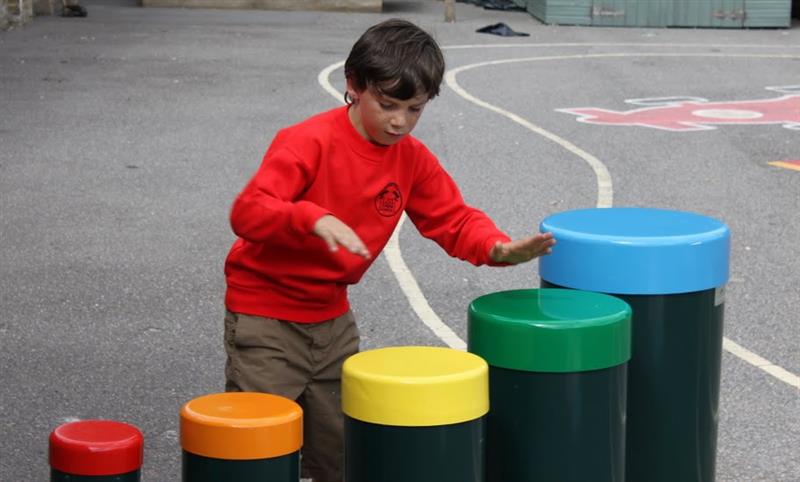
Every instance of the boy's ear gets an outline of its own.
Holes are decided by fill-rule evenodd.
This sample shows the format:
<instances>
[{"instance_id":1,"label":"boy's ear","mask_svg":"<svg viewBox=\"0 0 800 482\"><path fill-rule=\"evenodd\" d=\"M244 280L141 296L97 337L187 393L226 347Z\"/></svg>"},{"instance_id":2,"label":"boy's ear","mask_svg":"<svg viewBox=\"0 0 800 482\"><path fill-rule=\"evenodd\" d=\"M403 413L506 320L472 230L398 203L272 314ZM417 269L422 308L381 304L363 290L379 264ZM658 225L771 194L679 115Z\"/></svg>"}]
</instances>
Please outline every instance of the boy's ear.
<instances>
[{"instance_id":1,"label":"boy's ear","mask_svg":"<svg viewBox=\"0 0 800 482\"><path fill-rule=\"evenodd\" d=\"M359 91L355 87L353 83L349 77L346 81L346 86L347 94L354 104L358 102L359 95Z\"/></svg>"}]
</instances>

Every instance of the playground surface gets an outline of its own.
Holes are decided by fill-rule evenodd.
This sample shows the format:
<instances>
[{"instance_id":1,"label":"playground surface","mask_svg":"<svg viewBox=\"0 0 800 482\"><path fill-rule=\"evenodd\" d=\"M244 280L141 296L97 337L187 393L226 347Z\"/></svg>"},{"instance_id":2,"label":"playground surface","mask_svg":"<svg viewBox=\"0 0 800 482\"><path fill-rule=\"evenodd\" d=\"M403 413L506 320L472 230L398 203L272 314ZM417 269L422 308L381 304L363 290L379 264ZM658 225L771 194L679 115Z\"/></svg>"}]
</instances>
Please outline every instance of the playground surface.
<instances>
[{"instance_id":1,"label":"playground surface","mask_svg":"<svg viewBox=\"0 0 800 482\"><path fill-rule=\"evenodd\" d=\"M414 134L437 154L470 203L488 212L515 239L537 230L541 218L560 211L598 206L640 206L692 211L722 219L732 232L731 273L725 296L725 348L722 361L717 468L718 482L797 482L800 478L800 289L800 29L722 30L560 27L543 25L526 13L490 11L462 3L456 4L457 23L445 24L441 1L386 1L382 14L160 9L138 9L132 0L87 0L88 18L39 17L24 29L0 33L0 403L0 482L47 480L47 435L59 424L74 419L109 418L136 424L145 434L144 481L173 481L179 478L178 410L189 399L223 389L223 260L233 239L227 218L231 202L255 169L276 130L340 103L344 85L341 64L355 39L369 26L389 17L406 17L430 31L444 48L449 71L441 95L429 104ZM350 296L366 349L397 345L464 346L467 308L473 298L499 290L538 287L537 263L510 268L476 268L451 258L407 223ZM530 37L499 37L474 30L501 21Z\"/></svg>"}]
</instances>

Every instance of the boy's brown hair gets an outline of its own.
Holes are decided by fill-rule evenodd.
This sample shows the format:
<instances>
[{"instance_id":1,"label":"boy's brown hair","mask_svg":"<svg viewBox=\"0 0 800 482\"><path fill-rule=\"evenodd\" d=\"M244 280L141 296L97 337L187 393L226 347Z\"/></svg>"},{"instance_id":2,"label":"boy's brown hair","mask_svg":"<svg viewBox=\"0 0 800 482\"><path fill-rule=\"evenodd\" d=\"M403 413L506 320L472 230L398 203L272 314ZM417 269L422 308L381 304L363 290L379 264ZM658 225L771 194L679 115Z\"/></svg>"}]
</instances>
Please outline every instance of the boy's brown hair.
<instances>
[{"instance_id":1,"label":"boy's brown hair","mask_svg":"<svg viewBox=\"0 0 800 482\"><path fill-rule=\"evenodd\" d=\"M427 94L429 100L438 95L445 68L444 58L438 45L429 34L412 23L401 19L391 19L375 25L368 29L355 43L345 63L345 76L357 90L362 91L369 88L373 88L382 94L401 100L406 100L420 94ZM344 99L348 103L348 94Z\"/></svg>"}]
</instances>

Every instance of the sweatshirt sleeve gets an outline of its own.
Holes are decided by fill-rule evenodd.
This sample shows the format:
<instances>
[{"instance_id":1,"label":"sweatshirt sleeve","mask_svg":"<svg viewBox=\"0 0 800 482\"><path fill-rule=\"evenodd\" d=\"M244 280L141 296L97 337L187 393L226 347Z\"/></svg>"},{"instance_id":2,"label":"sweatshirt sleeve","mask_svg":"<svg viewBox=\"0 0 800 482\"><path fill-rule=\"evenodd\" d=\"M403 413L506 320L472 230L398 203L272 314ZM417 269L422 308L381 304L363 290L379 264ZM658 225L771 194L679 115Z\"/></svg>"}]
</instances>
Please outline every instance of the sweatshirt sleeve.
<instances>
[{"instance_id":1,"label":"sweatshirt sleeve","mask_svg":"<svg viewBox=\"0 0 800 482\"><path fill-rule=\"evenodd\" d=\"M329 211L309 201L297 200L313 180L316 172L316 167L313 162L305 161L286 147L270 148L266 153L259 169L233 203L230 218L232 229L237 236L252 242L263 242L273 236L290 232L301 234L308 234L312 232L314 223ZM277 138L273 142L273 146L278 142Z\"/></svg>"},{"instance_id":2,"label":"sweatshirt sleeve","mask_svg":"<svg viewBox=\"0 0 800 482\"><path fill-rule=\"evenodd\" d=\"M489 251L498 240L504 242L510 241L509 237L497 228L493 221L483 212L466 204L456 184L450 176L441 166L433 155L426 151L427 156L423 156L423 167L418 180L412 189L406 208L406 212L421 234L425 237L433 240L438 244L450 255L469 262L477 266L486 264L499 267L506 264L493 262L489 257Z\"/></svg>"}]
</instances>

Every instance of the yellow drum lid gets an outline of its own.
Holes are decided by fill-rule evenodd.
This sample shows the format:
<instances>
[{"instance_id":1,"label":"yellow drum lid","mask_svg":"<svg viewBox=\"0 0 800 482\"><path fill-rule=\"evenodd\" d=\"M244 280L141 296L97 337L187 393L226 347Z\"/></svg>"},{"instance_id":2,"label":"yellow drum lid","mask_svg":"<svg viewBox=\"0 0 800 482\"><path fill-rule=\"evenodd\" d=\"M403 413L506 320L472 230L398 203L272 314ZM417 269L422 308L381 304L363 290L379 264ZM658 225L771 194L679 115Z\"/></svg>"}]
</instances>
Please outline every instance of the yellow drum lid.
<instances>
[{"instance_id":1,"label":"yellow drum lid","mask_svg":"<svg viewBox=\"0 0 800 482\"><path fill-rule=\"evenodd\" d=\"M430 347L392 347L362 352L347 359L344 364L342 379L342 407L345 414L354 419L377 424L397 426L432 426L459 423L476 419L486 414L489 409L488 380L488 367L486 362L476 355L448 348Z\"/></svg>"}]
</instances>

